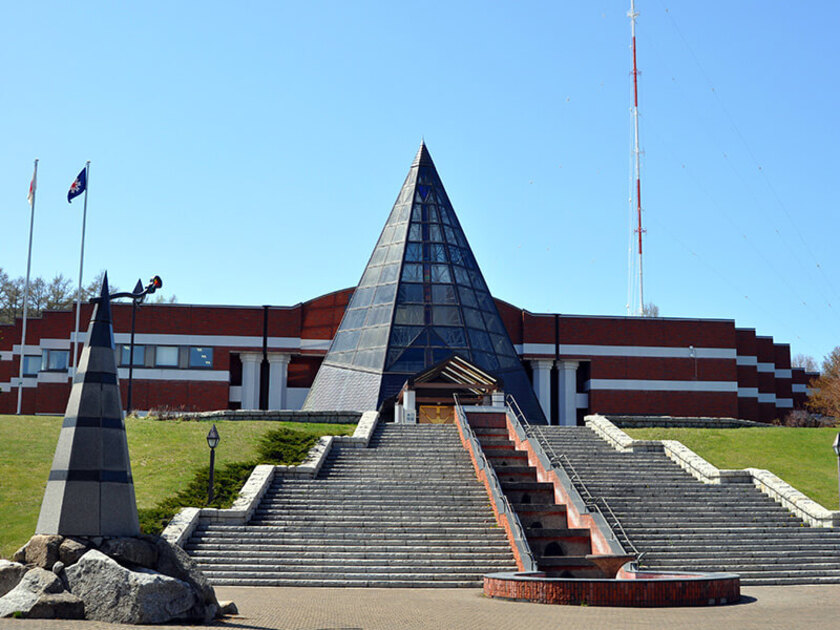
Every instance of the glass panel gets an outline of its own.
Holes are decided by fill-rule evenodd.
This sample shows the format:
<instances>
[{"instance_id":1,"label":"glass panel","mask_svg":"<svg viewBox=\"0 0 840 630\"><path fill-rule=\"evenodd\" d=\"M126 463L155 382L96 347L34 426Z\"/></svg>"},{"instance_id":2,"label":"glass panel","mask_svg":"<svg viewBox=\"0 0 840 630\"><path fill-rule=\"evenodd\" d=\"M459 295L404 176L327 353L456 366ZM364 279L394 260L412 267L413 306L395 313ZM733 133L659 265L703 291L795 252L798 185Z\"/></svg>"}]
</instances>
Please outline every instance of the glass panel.
<instances>
[{"instance_id":1,"label":"glass panel","mask_svg":"<svg viewBox=\"0 0 840 630\"><path fill-rule=\"evenodd\" d=\"M40 371L42 359L41 355L35 356L24 356L23 367L23 372L24 376L31 376L36 375Z\"/></svg>"},{"instance_id":2,"label":"glass panel","mask_svg":"<svg viewBox=\"0 0 840 630\"><path fill-rule=\"evenodd\" d=\"M375 304L381 304L393 302L396 292L397 284L389 284L387 285L381 286L376 289L373 302Z\"/></svg>"},{"instance_id":3,"label":"glass panel","mask_svg":"<svg viewBox=\"0 0 840 630\"><path fill-rule=\"evenodd\" d=\"M490 331L496 333L500 335L505 335L506 331L501 321L495 315L488 312L484 312L484 317L486 328Z\"/></svg>"},{"instance_id":4,"label":"glass panel","mask_svg":"<svg viewBox=\"0 0 840 630\"><path fill-rule=\"evenodd\" d=\"M355 352L351 350L346 352L337 353L333 353L329 354L330 363L331 362L342 364L351 364Z\"/></svg>"},{"instance_id":5,"label":"glass panel","mask_svg":"<svg viewBox=\"0 0 840 630\"><path fill-rule=\"evenodd\" d=\"M423 285L420 284L400 283L397 299L397 303L410 303L408 302L421 303L424 301L423 294Z\"/></svg>"},{"instance_id":6,"label":"glass panel","mask_svg":"<svg viewBox=\"0 0 840 630\"><path fill-rule=\"evenodd\" d=\"M383 348L372 350L361 350L356 352L353 362L354 365L361 367L365 367L374 369L380 367L383 356L384 358L385 349Z\"/></svg>"},{"instance_id":7,"label":"glass panel","mask_svg":"<svg viewBox=\"0 0 840 630\"><path fill-rule=\"evenodd\" d=\"M450 244L455 245L459 244L454 230L450 226L445 226L446 241Z\"/></svg>"},{"instance_id":8,"label":"glass panel","mask_svg":"<svg viewBox=\"0 0 840 630\"><path fill-rule=\"evenodd\" d=\"M424 324L424 306L401 305L396 307L394 322L396 324Z\"/></svg>"},{"instance_id":9,"label":"glass panel","mask_svg":"<svg viewBox=\"0 0 840 630\"><path fill-rule=\"evenodd\" d=\"M412 282L422 282L423 278L422 265L416 264L406 264L403 266L402 279L403 281Z\"/></svg>"},{"instance_id":10,"label":"glass panel","mask_svg":"<svg viewBox=\"0 0 840 630\"><path fill-rule=\"evenodd\" d=\"M383 284L392 282L396 282L399 269L399 265L394 263L386 265L382 268L382 272L379 280L379 284Z\"/></svg>"},{"instance_id":11,"label":"glass panel","mask_svg":"<svg viewBox=\"0 0 840 630\"><path fill-rule=\"evenodd\" d=\"M144 365L145 361L145 346L134 344L133 363L135 365ZM120 365L128 366L130 362L131 347L129 343L125 345L121 345L120 350Z\"/></svg>"},{"instance_id":12,"label":"glass panel","mask_svg":"<svg viewBox=\"0 0 840 630\"><path fill-rule=\"evenodd\" d=\"M490 336L493 347L497 355L510 355L513 353L513 349L507 338L501 335L491 334Z\"/></svg>"},{"instance_id":13,"label":"glass panel","mask_svg":"<svg viewBox=\"0 0 840 630\"><path fill-rule=\"evenodd\" d=\"M376 327L364 329L360 339L359 348L373 348L387 345L386 344L388 335L388 326L378 326Z\"/></svg>"},{"instance_id":14,"label":"glass panel","mask_svg":"<svg viewBox=\"0 0 840 630\"><path fill-rule=\"evenodd\" d=\"M359 284L360 287L371 286L376 284L380 273L381 267L368 267L365 272Z\"/></svg>"},{"instance_id":15,"label":"glass panel","mask_svg":"<svg viewBox=\"0 0 840 630\"><path fill-rule=\"evenodd\" d=\"M466 325L477 330L484 330L484 322L482 317L480 311L470 308L464 308L464 317L466 321Z\"/></svg>"},{"instance_id":16,"label":"glass panel","mask_svg":"<svg viewBox=\"0 0 840 630\"><path fill-rule=\"evenodd\" d=\"M390 369L395 371L415 373L425 369L425 350L422 348L409 348L403 352L395 362L391 365Z\"/></svg>"},{"instance_id":17,"label":"glass panel","mask_svg":"<svg viewBox=\"0 0 840 630\"><path fill-rule=\"evenodd\" d=\"M189 350L189 368L212 368L213 364L213 349L206 347L191 347ZM136 359L136 347L135 349L135 361Z\"/></svg>"},{"instance_id":18,"label":"glass panel","mask_svg":"<svg viewBox=\"0 0 840 630\"><path fill-rule=\"evenodd\" d=\"M370 305L374 294L374 288L357 288L350 303L350 308L358 308Z\"/></svg>"},{"instance_id":19,"label":"glass panel","mask_svg":"<svg viewBox=\"0 0 840 630\"><path fill-rule=\"evenodd\" d=\"M390 342L392 346L408 346L412 344L420 332L424 330L422 327L416 326L393 326L392 329L391 338Z\"/></svg>"},{"instance_id":20,"label":"glass panel","mask_svg":"<svg viewBox=\"0 0 840 630\"><path fill-rule=\"evenodd\" d=\"M436 327L434 330L449 347L466 347L466 338L463 328L445 327Z\"/></svg>"},{"instance_id":21,"label":"glass panel","mask_svg":"<svg viewBox=\"0 0 840 630\"><path fill-rule=\"evenodd\" d=\"M433 359L433 364L436 364L446 359L455 354L451 349L445 348L443 349L434 349L432 353Z\"/></svg>"},{"instance_id":22,"label":"glass panel","mask_svg":"<svg viewBox=\"0 0 840 630\"><path fill-rule=\"evenodd\" d=\"M356 309L347 311L342 322L341 330L358 328L362 326L364 322L367 313L367 309Z\"/></svg>"},{"instance_id":23,"label":"glass panel","mask_svg":"<svg viewBox=\"0 0 840 630\"><path fill-rule=\"evenodd\" d=\"M438 282L451 283L452 279L448 265L437 264L431 265L431 276L432 282Z\"/></svg>"},{"instance_id":24,"label":"glass panel","mask_svg":"<svg viewBox=\"0 0 840 630\"><path fill-rule=\"evenodd\" d=\"M420 222L422 219L422 207L420 203L415 203L412 210L411 217L412 221Z\"/></svg>"},{"instance_id":25,"label":"glass panel","mask_svg":"<svg viewBox=\"0 0 840 630\"><path fill-rule=\"evenodd\" d=\"M493 351L488 334L486 332L470 329L469 332L470 341L473 349L484 351Z\"/></svg>"},{"instance_id":26,"label":"glass panel","mask_svg":"<svg viewBox=\"0 0 840 630\"><path fill-rule=\"evenodd\" d=\"M463 285L469 287L470 285L469 277L466 270L464 268L457 266L453 267L456 280L459 285Z\"/></svg>"},{"instance_id":27,"label":"glass panel","mask_svg":"<svg viewBox=\"0 0 840 630\"><path fill-rule=\"evenodd\" d=\"M400 257L403 249L400 245L392 245L388 250L385 262L391 263L400 261Z\"/></svg>"},{"instance_id":28,"label":"glass panel","mask_svg":"<svg viewBox=\"0 0 840 630\"><path fill-rule=\"evenodd\" d=\"M420 262L422 259L422 245L418 243L409 243L406 245L405 262Z\"/></svg>"},{"instance_id":29,"label":"glass panel","mask_svg":"<svg viewBox=\"0 0 840 630\"><path fill-rule=\"evenodd\" d=\"M387 305L385 306L381 306L373 307L369 310L365 325L370 326L389 323L391 311L391 305Z\"/></svg>"},{"instance_id":30,"label":"glass panel","mask_svg":"<svg viewBox=\"0 0 840 630\"><path fill-rule=\"evenodd\" d=\"M435 224L431 224L429 227L429 240L434 241L442 242L443 240L441 229L439 225Z\"/></svg>"},{"instance_id":31,"label":"glass panel","mask_svg":"<svg viewBox=\"0 0 840 630\"><path fill-rule=\"evenodd\" d=\"M505 368L512 367L516 365L520 364L518 357L514 355L509 356L507 355L498 355L498 359L500 364L500 367Z\"/></svg>"},{"instance_id":32,"label":"glass panel","mask_svg":"<svg viewBox=\"0 0 840 630\"><path fill-rule=\"evenodd\" d=\"M421 225L418 223L412 223L409 230L408 240L413 241L422 241L422 234Z\"/></svg>"},{"instance_id":33,"label":"glass panel","mask_svg":"<svg viewBox=\"0 0 840 630\"><path fill-rule=\"evenodd\" d=\"M438 211L435 205L428 206L427 215L428 216L427 220L430 222L440 223Z\"/></svg>"},{"instance_id":34,"label":"glass panel","mask_svg":"<svg viewBox=\"0 0 840 630\"><path fill-rule=\"evenodd\" d=\"M384 260L387 248L382 246L375 248L369 264L372 265L376 265L381 264Z\"/></svg>"},{"instance_id":35,"label":"glass panel","mask_svg":"<svg viewBox=\"0 0 840 630\"><path fill-rule=\"evenodd\" d=\"M499 365L498 361L495 355L483 352L475 351L473 353L475 361L479 366L492 371L498 369Z\"/></svg>"},{"instance_id":36,"label":"glass panel","mask_svg":"<svg viewBox=\"0 0 840 630\"><path fill-rule=\"evenodd\" d=\"M475 293L471 289L463 287L458 287L461 303L466 306L477 307L477 302L475 297ZM458 276L458 267L455 267L456 277Z\"/></svg>"},{"instance_id":37,"label":"glass panel","mask_svg":"<svg viewBox=\"0 0 840 630\"><path fill-rule=\"evenodd\" d=\"M480 273L478 272L476 267L476 269L470 269L469 274L472 282L471 282L474 289L479 290L487 291L486 285L485 285Z\"/></svg>"},{"instance_id":38,"label":"glass panel","mask_svg":"<svg viewBox=\"0 0 840 630\"><path fill-rule=\"evenodd\" d=\"M407 221L409 217L410 207L408 204L401 204L398 219L401 223Z\"/></svg>"},{"instance_id":39,"label":"glass panel","mask_svg":"<svg viewBox=\"0 0 840 630\"><path fill-rule=\"evenodd\" d=\"M491 298L488 293L480 291L476 291L477 300L479 304L480 308L491 313L495 312L495 306Z\"/></svg>"},{"instance_id":40,"label":"glass panel","mask_svg":"<svg viewBox=\"0 0 840 630\"><path fill-rule=\"evenodd\" d=\"M178 367L178 347L174 346L158 346L156 350L156 361L155 359L156 366L167 367Z\"/></svg>"},{"instance_id":41,"label":"glass panel","mask_svg":"<svg viewBox=\"0 0 840 630\"><path fill-rule=\"evenodd\" d=\"M457 299L454 285L432 285L432 301L437 304L457 304Z\"/></svg>"},{"instance_id":42,"label":"glass panel","mask_svg":"<svg viewBox=\"0 0 840 630\"><path fill-rule=\"evenodd\" d=\"M447 257L446 252L445 245L439 244L430 244L430 258L432 262L447 262Z\"/></svg>"},{"instance_id":43,"label":"glass panel","mask_svg":"<svg viewBox=\"0 0 840 630\"><path fill-rule=\"evenodd\" d=\"M380 241L381 245L389 244L393 241L394 235L394 227L391 225L389 225L384 228Z\"/></svg>"},{"instance_id":44,"label":"glass panel","mask_svg":"<svg viewBox=\"0 0 840 630\"><path fill-rule=\"evenodd\" d=\"M441 222L447 225L451 223L450 213L448 208L444 205L440 203L439 207Z\"/></svg>"},{"instance_id":45,"label":"glass panel","mask_svg":"<svg viewBox=\"0 0 840 630\"><path fill-rule=\"evenodd\" d=\"M340 331L335 338L331 350L335 352L342 352L355 349L357 345L361 332L360 330L351 330L347 331Z\"/></svg>"},{"instance_id":46,"label":"glass panel","mask_svg":"<svg viewBox=\"0 0 840 630\"><path fill-rule=\"evenodd\" d=\"M456 326L461 325L461 318L458 308L446 306L436 306L432 308L433 316L433 323L441 325L452 325Z\"/></svg>"},{"instance_id":47,"label":"glass panel","mask_svg":"<svg viewBox=\"0 0 840 630\"><path fill-rule=\"evenodd\" d=\"M453 264L463 264L463 251L459 247L450 245L449 250L450 259Z\"/></svg>"}]
</instances>

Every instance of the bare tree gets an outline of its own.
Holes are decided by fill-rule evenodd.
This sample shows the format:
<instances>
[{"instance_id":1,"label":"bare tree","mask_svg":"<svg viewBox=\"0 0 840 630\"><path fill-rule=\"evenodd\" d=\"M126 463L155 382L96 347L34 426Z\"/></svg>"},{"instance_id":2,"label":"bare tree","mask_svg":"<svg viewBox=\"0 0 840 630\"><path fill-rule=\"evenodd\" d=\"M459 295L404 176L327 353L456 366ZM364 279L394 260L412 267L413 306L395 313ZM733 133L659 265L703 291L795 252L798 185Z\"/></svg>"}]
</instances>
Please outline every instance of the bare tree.
<instances>
[{"instance_id":1,"label":"bare tree","mask_svg":"<svg viewBox=\"0 0 840 630\"><path fill-rule=\"evenodd\" d=\"M654 318L659 317L659 307L650 301L649 303L644 304L642 312L642 317Z\"/></svg>"},{"instance_id":2,"label":"bare tree","mask_svg":"<svg viewBox=\"0 0 840 630\"><path fill-rule=\"evenodd\" d=\"M793 356L791 363L794 368L801 368L808 372L818 372L818 366L816 360L811 356L799 353Z\"/></svg>"}]
</instances>

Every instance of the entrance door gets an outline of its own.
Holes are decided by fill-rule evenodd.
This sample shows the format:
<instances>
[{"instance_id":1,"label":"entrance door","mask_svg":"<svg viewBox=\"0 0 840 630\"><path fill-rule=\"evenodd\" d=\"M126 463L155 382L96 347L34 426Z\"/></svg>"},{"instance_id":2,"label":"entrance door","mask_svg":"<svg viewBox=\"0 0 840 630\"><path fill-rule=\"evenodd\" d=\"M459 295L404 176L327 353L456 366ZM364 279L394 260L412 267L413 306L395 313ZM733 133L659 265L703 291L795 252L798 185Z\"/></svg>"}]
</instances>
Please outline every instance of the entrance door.
<instances>
[{"instance_id":1,"label":"entrance door","mask_svg":"<svg viewBox=\"0 0 840 630\"><path fill-rule=\"evenodd\" d=\"M418 423L423 424L454 424L454 407L450 405L421 405L419 410L418 419Z\"/></svg>"}]
</instances>

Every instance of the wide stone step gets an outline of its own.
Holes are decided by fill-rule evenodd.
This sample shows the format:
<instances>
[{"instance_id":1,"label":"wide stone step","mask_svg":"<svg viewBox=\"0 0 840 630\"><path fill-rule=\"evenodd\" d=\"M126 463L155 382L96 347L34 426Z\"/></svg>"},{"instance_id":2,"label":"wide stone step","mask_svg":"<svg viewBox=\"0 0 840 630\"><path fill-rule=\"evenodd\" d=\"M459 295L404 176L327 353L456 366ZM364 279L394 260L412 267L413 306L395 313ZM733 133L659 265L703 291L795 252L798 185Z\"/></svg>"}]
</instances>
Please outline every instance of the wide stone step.
<instances>
[{"instance_id":1,"label":"wide stone step","mask_svg":"<svg viewBox=\"0 0 840 630\"><path fill-rule=\"evenodd\" d=\"M501 554L508 554L507 557L512 558L509 545L505 539L474 541L447 540L443 541L426 541L420 547L415 540L396 539L371 543L364 540L338 540L330 539L312 540L305 537L288 537L273 543L269 540L248 543L240 541L233 545L229 539L212 539L197 541L191 540L187 547L190 553L202 551L207 553L230 552L248 556L261 553L288 553L338 554L397 553L413 553L421 556L425 554L484 554L488 553Z\"/></svg>"},{"instance_id":2,"label":"wide stone step","mask_svg":"<svg viewBox=\"0 0 840 630\"><path fill-rule=\"evenodd\" d=\"M456 548L445 551L418 550L382 551L356 547L348 549L338 549L332 548L317 550L305 547L275 548L269 551L250 550L246 557L250 561L260 563L296 562L308 559L313 560L321 559L332 562L381 561L399 561L406 560L422 562L467 562L477 566L490 562L502 562L511 565L509 549L506 545L497 545L484 548L461 551ZM202 562L213 562L220 561L237 562L243 558L241 550L221 549L191 549L189 554Z\"/></svg>"},{"instance_id":3,"label":"wide stone step","mask_svg":"<svg viewBox=\"0 0 840 630\"><path fill-rule=\"evenodd\" d=\"M464 580L428 580L420 576L402 575L397 578L372 580L368 579L344 579L334 578L324 579L276 578L254 577L249 578L239 577L214 577L210 580L213 585L220 586L268 587L312 587L335 588L482 588L484 578Z\"/></svg>"}]
</instances>

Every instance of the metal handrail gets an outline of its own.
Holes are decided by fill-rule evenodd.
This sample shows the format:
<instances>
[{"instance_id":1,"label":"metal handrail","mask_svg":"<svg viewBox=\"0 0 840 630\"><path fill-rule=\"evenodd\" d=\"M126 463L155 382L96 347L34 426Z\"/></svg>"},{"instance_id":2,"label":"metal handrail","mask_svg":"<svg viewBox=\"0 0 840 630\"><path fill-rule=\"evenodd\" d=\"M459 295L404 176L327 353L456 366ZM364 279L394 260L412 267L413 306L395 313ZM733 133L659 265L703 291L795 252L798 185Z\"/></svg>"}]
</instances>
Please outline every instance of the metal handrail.
<instances>
[{"instance_id":1,"label":"metal handrail","mask_svg":"<svg viewBox=\"0 0 840 630\"><path fill-rule=\"evenodd\" d=\"M546 450L550 451L549 455L550 459L556 460L567 473L574 483L582 489L581 497L586 505L595 509L607 520L607 518L598 502L601 502L622 534L626 542L636 556L636 563L640 562L645 553L639 551L633 543L617 516L612 509L605 497L595 497L590 491L569 458L565 453L558 454L544 434L542 427L530 425L540 445Z\"/></svg>"},{"instance_id":2,"label":"metal handrail","mask_svg":"<svg viewBox=\"0 0 840 630\"><path fill-rule=\"evenodd\" d=\"M466 414L456 393L454 395L456 418L464 434L471 445L479 470L484 470L486 478L491 487L491 498L494 498L498 510L505 515L510 526L514 541L518 541L520 556L524 564L531 565L523 567L527 571L536 570L537 564L526 538L525 533L517 514L512 508L502 489L494 468L489 462L472 428L467 420ZM528 557L522 558L523 553Z\"/></svg>"}]
</instances>

